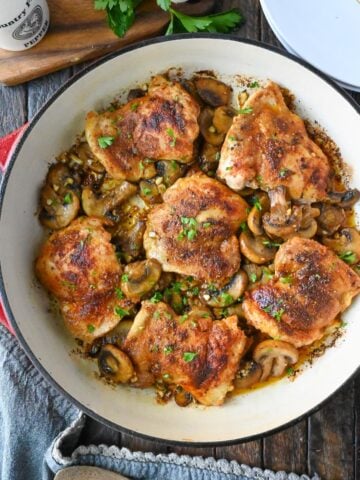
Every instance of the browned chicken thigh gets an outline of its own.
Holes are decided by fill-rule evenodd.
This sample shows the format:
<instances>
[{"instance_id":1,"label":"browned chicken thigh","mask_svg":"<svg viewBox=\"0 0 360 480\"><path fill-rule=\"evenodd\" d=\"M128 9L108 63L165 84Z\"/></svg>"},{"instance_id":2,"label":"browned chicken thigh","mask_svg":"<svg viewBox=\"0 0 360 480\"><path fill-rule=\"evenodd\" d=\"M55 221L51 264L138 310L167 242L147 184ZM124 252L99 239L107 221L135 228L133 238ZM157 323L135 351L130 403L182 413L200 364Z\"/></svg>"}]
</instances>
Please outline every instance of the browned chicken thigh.
<instances>
[{"instance_id":1,"label":"browned chicken thigh","mask_svg":"<svg viewBox=\"0 0 360 480\"><path fill-rule=\"evenodd\" d=\"M238 195L219 182L201 173L196 173L191 176L179 179L174 185L167 190L163 197L164 203L155 207L149 215L144 238L144 246L148 258L155 258L161 263L164 271L190 275L202 280L221 283L236 273L240 265L239 243L235 235L241 224L246 218L247 203Z\"/></svg>"},{"instance_id":2,"label":"browned chicken thigh","mask_svg":"<svg viewBox=\"0 0 360 480\"><path fill-rule=\"evenodd\" d=\"M149 177L148 169L149 159L164 160L176 160L182 163L187 163L193 161L194 151L194 142L200 132L197 121L200 110L198 105L191 95L185 91L179 83L167 81L162 75L152 78L146 95L131 101L113 112L107 111L101 114L90 112L87 116L85 131L87 140L92 151L112 177L116 179L127 179L131 181Z\"/></svg>"},{"instance_id":3,"label":"browned chicken thigh","mask_svg":"<svg viewBox=\"0 0 360 480\"><path fill-rule=\"evenodd\" d=\"M281 246L275 258L275 277L269 283L257 286L245 294L245 299L243 303L243 311L249 323L273 338L287 341L297 347L308 345L321 338L327 327L333 324L336 317L350 305L352 300L360 291L360 279L355 272L332 251L328 248L313 240L294 237Z\"/></svg>"},{"instance_id":4,"label":"browned chicken thigh","mask_svg":"<svg viewBox=\"0 0 360 480\"><path fill-rule=\"evenodd\" d=\"M214 321L201 309L192 311L185 315L177 316L169 306L161 302L156 305L148 301L144 301L122 348L130 357L135 368L137 376L137 387L148 387L158 380L182 386L186 391L191 393L197 401L205 405L221 405L224 401L227 392L232 390L234 377L239 366L240 359L244 352L246 341L245 334L237 327L237 316L232 316L220 321Z\"/></svg>"},{"instance_id":5,"label":"browned chicken thigh","mask_svg":"<svg viewBox=\"0 0 360 480\"><path fill-rule=\"evenodd\" d=\"M94 217L80 217L71 223L71 225L52 234L43 245L37 258L35 266L37 276L43 285L59 300L65 323L70 331L75 337L87 340L103 335L117 324L120 318L115 309L121 302L115 297L115 287L120 284L120 277L122 270L115 253L114 246L110 243L111 235L104 229L102 220Z\"/></svg>"},{"instance_id":6,"label":"browned chicken thigh","mask_svg":"<svg viewBox=\"0 0 360 480\"><path fill-rule=\"evenodd\" d=\"M328 159L319 147L309 138L302 119L290 111L286 105L280 89L275 83L269 83L266 87L259 90L250 96L243 106L242 113L236 116L223 144L220 161L217 173L220 178L224 179L229 187L235 190L240 190L245 187L258 188L268 191L280 185L287 186L291 198L296 199L303 198L310 201L317 201L325 198L328 186L330 171Z\"/></svg>"}]
</instances>

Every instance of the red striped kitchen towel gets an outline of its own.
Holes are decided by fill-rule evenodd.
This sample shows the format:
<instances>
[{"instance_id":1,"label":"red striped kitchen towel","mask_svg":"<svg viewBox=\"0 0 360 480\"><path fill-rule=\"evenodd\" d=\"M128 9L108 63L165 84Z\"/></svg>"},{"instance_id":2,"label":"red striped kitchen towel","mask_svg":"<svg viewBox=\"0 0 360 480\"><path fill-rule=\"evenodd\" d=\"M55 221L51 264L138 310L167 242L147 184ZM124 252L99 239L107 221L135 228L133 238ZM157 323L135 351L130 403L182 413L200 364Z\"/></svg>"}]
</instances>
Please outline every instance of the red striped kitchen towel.
<instances>
[{"instance_id":1,"label":"red striped kitchen towel","mask_svg":"<svg viewBox=\"0 0 360 480\"><path fill-rule=\"evenodd\" d=\"M26 124L4 137L0 139L0 169L4 172L7 166L13 150L15 147L21 135L25 130L27 125ZM4 325L14 334L14 332L9 322L0 298L0 323Z\"/></svg>"}]
</instances>

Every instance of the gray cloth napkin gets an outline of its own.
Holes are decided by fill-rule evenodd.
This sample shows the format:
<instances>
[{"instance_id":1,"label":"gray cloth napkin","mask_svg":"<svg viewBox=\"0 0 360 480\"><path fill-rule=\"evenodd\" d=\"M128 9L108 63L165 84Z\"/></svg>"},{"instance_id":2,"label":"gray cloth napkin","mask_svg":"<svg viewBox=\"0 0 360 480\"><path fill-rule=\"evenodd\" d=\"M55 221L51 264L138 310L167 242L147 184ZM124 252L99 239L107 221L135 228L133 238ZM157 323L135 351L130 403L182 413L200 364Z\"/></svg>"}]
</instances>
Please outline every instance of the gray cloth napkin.
<instances>
[{"instance_id":1,"label":"gray cloth napkin","mask_svg":"<svg viewBox=\"0 0 360 480\"><path fill-rule=\"evenodd\" d=\"M220 460L198 457L132 452L125 448L102 444L98 445L80 446L79 442L87 417L46 382L40 373L34 368L16 340L4 327L0 325L0 476L1 480L52 480L58 471L69 466L82 465L102 467L135 479L152 480L311 480L306 475L299 476L293 473L277 472L241 465L234 461ZM317 475L312 480L320 480Z\"/></svg>"}]
</instances>

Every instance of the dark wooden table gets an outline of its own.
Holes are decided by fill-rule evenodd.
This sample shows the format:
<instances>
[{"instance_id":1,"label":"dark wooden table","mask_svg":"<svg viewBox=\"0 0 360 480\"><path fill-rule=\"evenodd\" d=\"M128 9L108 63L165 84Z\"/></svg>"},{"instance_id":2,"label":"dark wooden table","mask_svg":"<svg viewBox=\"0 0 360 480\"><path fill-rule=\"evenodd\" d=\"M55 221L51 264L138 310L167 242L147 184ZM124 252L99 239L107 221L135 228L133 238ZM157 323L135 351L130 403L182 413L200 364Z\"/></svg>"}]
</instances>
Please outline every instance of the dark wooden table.
<instances>
[{"instance_id":1,"label":"dark wooden table","mask_svg":"<svg viewBox=\"0 0 360 480\"><path fill-rule=\"evenodd\" d=\"M82 440L85 444L90 435L92 440L101 442L104 437L111 435L113 443L135 450L159 452L174 452L182 454L222 457L255 466L277 470L283 470L311 474L317 473L325 480L341 480L360 479L360 452L359 448L360 428L360 376L350 381L324 406L317 412L293 426L273 435L249 442L226 447L214 448L197 448L173 447L161 442L146 441L137 437L111 431L91 420L87 424ZM83 67L77 66L19 86L8 88L0 86L0 137L31 119L42 104L70 77ZM259 40L281 47L264 18L258 0L224 0L217 2L219 10L238 6L246 17L246 22L236 34L241 37ZM354 98L360 103L360 94L353 94Z\"/></svg>"}]
</instances>

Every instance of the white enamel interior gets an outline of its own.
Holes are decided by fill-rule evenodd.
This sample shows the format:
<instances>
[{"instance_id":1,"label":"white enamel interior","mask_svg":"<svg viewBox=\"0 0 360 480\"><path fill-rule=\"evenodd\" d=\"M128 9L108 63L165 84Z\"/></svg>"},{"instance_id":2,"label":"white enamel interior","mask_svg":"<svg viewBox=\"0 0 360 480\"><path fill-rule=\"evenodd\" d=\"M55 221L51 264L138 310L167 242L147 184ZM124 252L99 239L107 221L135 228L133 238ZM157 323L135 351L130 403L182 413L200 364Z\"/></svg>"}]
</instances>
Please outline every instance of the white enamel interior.
<instances>
[{"instance_id":1,"label":"white enamel interior","mask_svg":"<svg viewBox=\"0 0 360 480\"><path fill-rule=\"evenodd\" d=\"M181 409L173 402L161 407L155 402L153 392L120 387L113 389L96 380L88 363L69 353L75 344L64 331L60 321L53 318L49 312L47 295L34 283L33 262L38 247L43 237L43 232L34 214L37 208L38 192L47 170L49 161L57 154L71 145L77 133L82 131L86 112L104 105L123 89L145 81L153 74L174 66L181 66L187 71L212 69L225 75L246 74L264 79L269 78L291 89L299 101L299 110L309 118L318 121L338 144L347 163L353 167L352 185L360 187L360 169L356 168L360 158L360 116L338 91L314 73L297 63L277 53L255 46L226 39L187 38L152 44L123 54L104 63L77 80L52 102L37 121L19 151L5 190L0 226L0 260L6 293L11 310L24 339L34 355L51 377L76 400L104 419L131 430L162 439L192 442L209 442L230 441L262 433L280 426L304 414L332 394L358 367L360 357L358 343L360 337L359 302L355 301L344 317L348 323L346 334L338 343L293 382L286 379L248 394L229 399L223 407Z\"/></svg>"}]
</instances>

